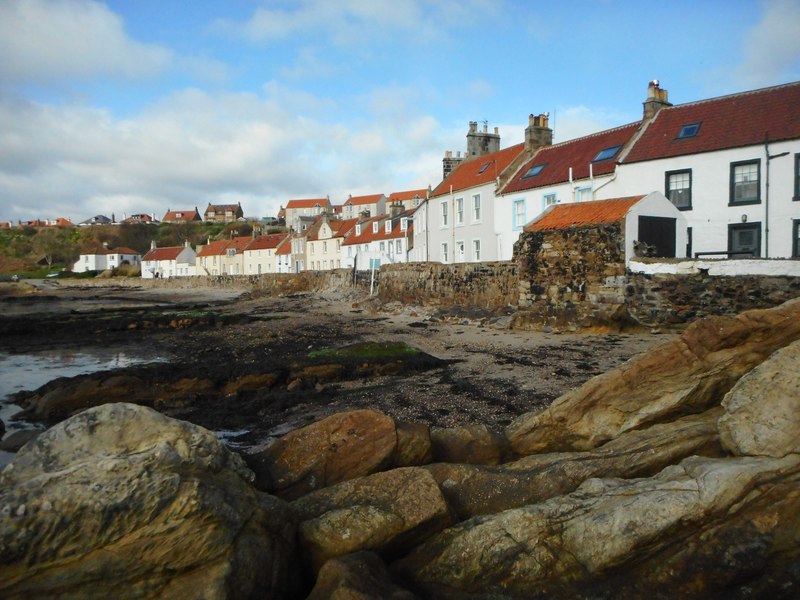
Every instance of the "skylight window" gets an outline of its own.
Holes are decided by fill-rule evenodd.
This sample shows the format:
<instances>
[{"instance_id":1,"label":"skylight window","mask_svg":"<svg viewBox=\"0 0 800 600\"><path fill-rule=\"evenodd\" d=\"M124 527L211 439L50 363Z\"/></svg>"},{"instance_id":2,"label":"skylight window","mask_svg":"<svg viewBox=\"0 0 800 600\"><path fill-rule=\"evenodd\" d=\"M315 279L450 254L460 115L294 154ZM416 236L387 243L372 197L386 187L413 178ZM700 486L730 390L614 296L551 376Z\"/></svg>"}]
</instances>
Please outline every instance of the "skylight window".
<instances>
[{"instance_id":1,"label":"skylight window","mask_svg":"<svg viewBox=\"0 0 800 600\"><path fill-rule=\"evenodd\" d=\"M523 179L533 177L537 175L542 171L545 166L544 162L543 164L535 165L530 168L522 177Z\"/></svg>"},{"instance_id":2,"label":"skylight window","mask_svg":"<svg viewBox=\"0 0 800 600\"><path fill-rule=\"evenodd\" d=\"M609 147L602 150L595 156L592 162L607 160L612 158L618 153L622 146L621 144L615 146Z\"/></svg>"},{"instance_id":3,"label":"skylight window","mask_svg":"<svg viewBox=\"0 0 800 600\"><path fill-rule=\"evenodd\" d=\"M478 174L482 174L488 168L491 163L492 162L487 162L489 163L484 164L479 171Z\"/></svg>"},{"instance_id":4,"label":"skylight window","mask_svg":"<svg viewBox=\"0 0 800 600\"><path fill-rule=\"evenodd\" d=\"M696 123L688 124L682 126L680 131L677 137L679 139L695 137L700 129L701 121Z\"/></svg>"}]
</instances>

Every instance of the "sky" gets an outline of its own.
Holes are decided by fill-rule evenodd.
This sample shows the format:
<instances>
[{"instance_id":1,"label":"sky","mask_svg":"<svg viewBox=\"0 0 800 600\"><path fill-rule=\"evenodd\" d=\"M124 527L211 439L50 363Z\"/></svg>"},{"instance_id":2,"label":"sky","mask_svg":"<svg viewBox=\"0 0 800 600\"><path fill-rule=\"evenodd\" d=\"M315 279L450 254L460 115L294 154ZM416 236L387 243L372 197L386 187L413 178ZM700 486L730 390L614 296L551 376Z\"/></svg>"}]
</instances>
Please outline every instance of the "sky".
<instances>
[{"instance_id":1,"label":"sky","mask_svg":"<svg viewBox=\"0 0 800 600\"><path fill-rule=\"evenodd\" d=\"M666 2L619 0L192 0L0 0L0 222L65 217L76 223L97 215L152 213L160 219L166 211L240 202L247 217L273 216L289 199L328 197L339 204L351 196L435 187L441 180L444 151L464 151L470 120L499 128L502 148L522 141L529 114L549 113L556 143L639 120L648 82L657 78L676 104L800 80L800 0L673 0Z\"/></svg>"}]
</instances>

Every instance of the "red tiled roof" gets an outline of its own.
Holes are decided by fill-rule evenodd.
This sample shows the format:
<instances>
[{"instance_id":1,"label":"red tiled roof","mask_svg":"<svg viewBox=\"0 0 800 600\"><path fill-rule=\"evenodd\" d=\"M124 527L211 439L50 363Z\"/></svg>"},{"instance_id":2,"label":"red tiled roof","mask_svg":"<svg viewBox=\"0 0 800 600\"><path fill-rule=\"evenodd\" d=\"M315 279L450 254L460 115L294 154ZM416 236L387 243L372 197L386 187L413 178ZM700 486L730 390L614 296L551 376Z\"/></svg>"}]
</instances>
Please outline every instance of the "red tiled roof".
<instances>
[{"instance_id":1,"label":"red tiled roof","mask_svg":"<svg viewBox=\"0 0 800 600\"><path fill-rule=\"evenodd\" d=\"M625 216L632 206L641 200L644 195L630 197L574 203L554 205L525 229L525 231L541 231L601 224L608 224L618 222Z\"/></svg>"},{"instance_id":2,"label":"red tiled roof","mask_svg":"<svg viewBox=\"0 0 800 600\"><path fill-rule=\"evenodd\" d=\"M330 206L330 201L326 198L319 198L315 199L292 199L287 202L285 209L289 209L312 208L316 206Z\"/></svg>"},{"instance_id":3,"label":"red tiled roof","mask_svg":"<svg viewBox=\"0 0 800 600\"><path fill-rule=\"evenodd\" d=\"M269 234L260 236L252 240L245 250L249 251L253 250L274 249L290 234L284 233L280 233L276 234Z\"/></svg>"},{"instance_id":4,"label":"red tiled roof","mask_svg":"<svg viewBox=\"0 0 800 600\"><path fill-rule=\"evenodd\" d=\"M452 191L459 191L488 183L496 179L524 149L524 144L518 144L502 150L462 162L452 173L431 192L430 196L434 197L449 193L452 185Z\"/></svg>"},{"instance_id":5,"label":"red tiled roof","mask_svg":"<svg viewBox=\"0 0 800 600\"><path fill-rule=\"evenodd\" d=\"M572 140L541 148L531 160L526 162L502 190L502 194L521 191L569 181L569 168L573 169L573 179L585 179L589 177L589 165L592 164L592 174L595 176L608 174L614 172L618 160L624 148L608 159L595 162L591 161L604 149L628 143L640 127L641 121ZM539 174L527 178L523 177L532 167L539 165L544 165Z\"/></svg>"},{"instance_id":6,"label":"red tiled roof","mask_svg":"<svg viewBox=\"0 0 800 600\"><path fill-rule=\"evenodd\" d=\"M789 84L674 106L661 109L622 162L629 163L752 145L763 145L767 131L770 141L775 141L800 138L800 81ZM682 126L700 122L696 136L677 139Z\"/></svg>"},{"instance_id":7,"label":"red tiled roof","mask_svg":"<svg viewBox=\"0 0 800 600\"><path fill-rule=\"evenodd\" d=\"M351 197L342 204L344 205L354 205L352 206L363 205L376 204L385 195L381 194L374 194L368 195L355 197Z\"/></svg>"},{"instance_id":8,"label":"red tiled roof","mask_svg":"<svg viewBox=\"0 0 800 600\"><path fill-rule=\"evenodd\" d=\"M176 211L167 211L162 220L162 222L183 222L200 221L201 218L196 208L183 211L180 210Z\"/></svg>"},{"instance_id":9,"label":"red tiled roof","mask_svg":"<svg viewBox=\"0 0 800 600\"><path fill-rule=\"evenodd\" d=\"M411 200L415 198L424 199L426 198L429 191L426 187L425 189L403 191L399 192L394 192L389 195L388 200L390 202L397 202L407 200Z\"/></svg>"},{"instance_id":10,"label":"red tiled roof","mask_svg":"<svg viewBox=\"0 0 800 600\"><path fill-rule=\"evenodd\" d=\"M179 254L184 250L185 246L177 246L175 247L167 247L151 249L146 253L142 259L142 261L161 261L168 260L166 261L176 260Z\"/></svg>"},{"instance_id":11,"label":"red tiled roof","mask_svg":"<svg viewBox=\"0 0 800 600\"><path fill-rule=\"evenodd\" d=\"M219 240L217 241L212 241L205 246L197 253L197 257L203 257L227 254L225 251L230 243L230 240Z\"/></svg>"},{"instance_id":12,"label":"red tiled roof","mask_svg":"<svg viewBox=\"0 0 800 600\"><path fill-rule=\"evenodd\" d=\"M291 236L287 235L284 240L280 242L276 250L275 255L284 255L291 254Z\"/></svg>"},{"instance_id":13,"label":"red tiled roof","mask_svg":"<svg viewBox=\"0 0 800 600\"><path fill-rule=\"evenodd\" d=\"M410 218L414 211L405 211L392 219L393 223L390 233L386 233L385 228L385 223L388 219L386 215L380 216L361 222L361 234L356 236L354 228L351 234L345 240L342 245L352 245L365 244L374 241L403 238L404 236L413 237L413 220ZM401 218L408 218L407 231L401 231ZM378 232L373 232L373 222L379 222Z\"/></svg>"},{"instance_id":14,"label":"red tiled roof","mask_svg":"<svg viewBox=\"0 0 800 600\"><path fill-rule=\"evenodd\" d=\"M139 253L138 251L125 247L120 247L112 249L107 253L111 254L134 255L138 255Z\"/></svg>"}]
</instances>

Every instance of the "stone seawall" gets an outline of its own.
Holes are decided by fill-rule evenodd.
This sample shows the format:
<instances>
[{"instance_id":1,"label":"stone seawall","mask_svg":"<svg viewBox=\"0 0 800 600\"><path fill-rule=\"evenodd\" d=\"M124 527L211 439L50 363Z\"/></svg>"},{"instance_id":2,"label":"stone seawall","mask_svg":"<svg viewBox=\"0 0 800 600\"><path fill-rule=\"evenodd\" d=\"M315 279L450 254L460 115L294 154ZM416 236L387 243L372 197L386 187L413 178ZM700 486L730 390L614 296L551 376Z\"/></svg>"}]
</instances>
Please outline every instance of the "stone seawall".
<instances>
[{"instance_id":1,"label":"stone seawall","mask_svg":"<svg viewBox=\"0 0 800 600\"><path fill-rule=\"evenodd\" d=\"M399 301L405 304L450 306L455 305L479 309L495 310L518 305L520 296L519 269L516 262L508 262L445 264L435 263L417 263L388 265L381 268L378 292L379 298L384 301Z\"/></svg>"}]
</instances>

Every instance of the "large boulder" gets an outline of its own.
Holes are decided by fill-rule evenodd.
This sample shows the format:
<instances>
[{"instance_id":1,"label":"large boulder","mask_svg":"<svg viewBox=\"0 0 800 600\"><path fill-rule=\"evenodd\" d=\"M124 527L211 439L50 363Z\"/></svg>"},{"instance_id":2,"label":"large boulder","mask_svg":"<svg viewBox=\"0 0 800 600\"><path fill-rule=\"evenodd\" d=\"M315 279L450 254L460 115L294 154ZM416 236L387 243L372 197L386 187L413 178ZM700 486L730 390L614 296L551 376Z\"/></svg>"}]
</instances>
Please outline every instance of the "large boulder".
<instances>
[{"instance_id":1,"label":"large boulder","mask_svg":"<svg viewBox=\"0 0 800 600\"><path fill-rule=\"evenodd\" d=\"M316 572L328 559L363 550L372 550L386 556L410 550L413 546L450 524L451 520L448 507L433 477L419 466L396 469L349 481L312 493L292 502L291 506L300 520L299 540L312 569Z\"/></svg>"},{"instance_id":2,"label":"large boulder","mask_svg":"<svg viewBox=\"0 0 800 600\"><path fill-rule=\"evenodd\" d=\"M371 410L357 410L349 412L336 414L287 434L271 445L246 455L247 464L256 472L258 488L288 499L294 499L314 490L383 470L392 464L397 446L397 436L394 422L390 417Z\"/></svg>"},{"instance_id":3,"label":"large boulder","mask_svg":"<svg viewBox=\"0 0 800 600\"><path fill-rule=\"evenodd\" d=\"M740 597L798 597L797 561L800 556L800 455L791 455L784 458L754 457L714 459L693 456L651 478L634 480L590 479L571 494L494 515L474 518L443 531L391 566L394 571L433 598L574 598L578 597L673 598L734 597L737 589Z\"/></svg>"},{"instance_id":4,"label":"large boulder","mask_svg":"<svg viewBox=\"0 0 800 600\"><path fill-rule=\"evenodd\" d=\"M306 600L414 600L418 597L399 586L392 578L382 560L375 553L363 551L327 561L319 572L315 586Z\"/></svg>"},{"instance_id":5,"label":"large boulder","mask_svg":"<svg viewBox=\"0 0 800 600\"><path fill-rule=\"evenodd\" d=\"M483 514L490 514L535 503L574 491L585 480L595 477L610 477L631 478L655 475L664 468L692 455L720 457L725 454L720 444L716 421L723 411L717 407L700 415L692 415L667 424L658 424L643 430L629 432L601 447L590 451L533 455L495 467L459 464L437 463L425 467L436 479L448 503L460 520Z\"/></svg>"},{"instance_id":6,"label":"large boulder","mask_svg":"<svg viewBox=\"0 0 800 600\"><path fill-rule=\"evenodd\" d=\"M55 597L104 598L124 596L131 598L222 598L289 597L294 593L292 579L296 525L287 504L252 488L253 475L238 456L228 451L211 432L185 422L173 420L147 408L130 404L107 404L81 413L46 431L22 449L0 475L0 596L10 599Z\"/></svg>"},{"instance_id":7,"label":"large boulder","mask_svg":"<svg viewBox=\"0 0 800 600\"><path fill-rule=\"evenodd\" d=\"M719 429L722 442L731 453L737 455L759 455L781 457L791 453L800 453L800 340L774 353L771 357L742 378L725 397L722 403L726 413L719 419Z\"/></svg>"},{"instance_id":8,"label":"large boulder","mask_svg":"<svg viewBox=\"0 0 800 600\"><path fill-rule=\"evenodd\" d=\"M496 465L504 461L508 453L507 443L502 433L494 432L485 425L481 424L471 424L458 427L434 429L431 432L432 454L432 461L439 462L458 463L488 465Z\"/></svg>"},{"instance_id":9,"label":"large boulder","mask_svg":"<svg viewBox=\"0 0 800 600\"><path fill-rule=\"evenodd\" d=\"M777 350L800 338L800 300L793 300L773 309L747 311L735 317L709 317L692 324L677 338L667 342L614 370L590 380L582 386L562 396L546 409L519 417L506 428L506 435L514 452L520 456L543 452L591 449L615 438L623 432L703 411L718 404L739 379Z\"/></svg>"}]
</instances>

